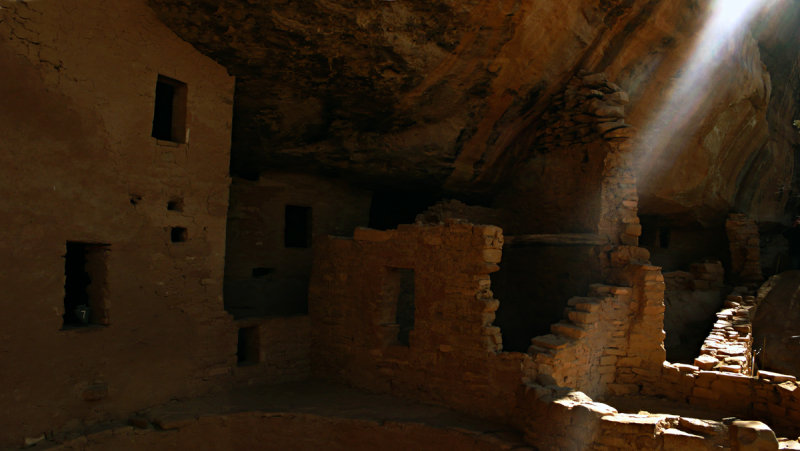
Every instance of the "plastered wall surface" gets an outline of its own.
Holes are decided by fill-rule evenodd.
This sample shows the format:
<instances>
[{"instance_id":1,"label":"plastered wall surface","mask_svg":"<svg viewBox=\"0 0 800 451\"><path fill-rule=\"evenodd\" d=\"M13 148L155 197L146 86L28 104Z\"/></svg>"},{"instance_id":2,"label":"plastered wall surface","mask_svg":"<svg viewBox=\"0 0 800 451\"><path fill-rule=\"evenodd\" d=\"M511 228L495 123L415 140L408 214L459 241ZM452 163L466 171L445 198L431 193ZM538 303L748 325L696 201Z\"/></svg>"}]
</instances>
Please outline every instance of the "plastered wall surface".
<instances>
[{"instance_id":1,"label":"plastered wall surface","mask_svg":"<svg viewBox=\"0 0 800 451\"><path fill-rule=\"evenodd\" d=\"M222 304L222 278L229 179L228 174L233 80L222 67L200 54L161 24L143 1L98 2L67 0L55 2L0 2L0 99L0 213L0 287L5 314L0 315L0 406L0 445L20 444L23 436L37 436L56 427L76 429L179 396L207 390L226 377L235 361L235 329ZM65 292L65 254L67 241L105 244L105 299L109 324L62 330ZM186 83L186 131L172 143L151 137L156 84L159 74ZM185 227L184 242L173 242L172 227ZM168 209L168 202L180 199L182 211Z\"/></svg>"},{"instance_id":2,"label":"plastered wall surface","mask_svg":"<svg viewBox=\"0 0 800 451\"><path fill-rule=\"evenodd\" d=\"M231 188L231 206L229 213L225 279L225 307L237 317L251 317L301 315L307 313L307 294L312 262L312 247L315 240L325 235L350 236L356 226L368 224L371 197L369 192L353 188L344 182L306 175L266 172L256 182L235 178ZM287 224L285 210L287 205L308 209L310 222L308 230L294 232L308 235L307 247L286 246L285 235Z\"/></svg>"}]
</instances>

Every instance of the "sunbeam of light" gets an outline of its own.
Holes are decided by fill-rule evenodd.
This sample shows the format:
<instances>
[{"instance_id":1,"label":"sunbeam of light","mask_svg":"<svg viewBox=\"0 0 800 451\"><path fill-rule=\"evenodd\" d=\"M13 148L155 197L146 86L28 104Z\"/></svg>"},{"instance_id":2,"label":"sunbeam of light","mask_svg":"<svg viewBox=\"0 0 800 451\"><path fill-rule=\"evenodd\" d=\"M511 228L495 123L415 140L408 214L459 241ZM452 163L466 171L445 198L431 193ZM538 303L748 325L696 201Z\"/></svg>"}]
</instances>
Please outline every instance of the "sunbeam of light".
<instances>
[{"instance_id":1,"label":"sunbeam of light","mask_svg":"<svg viewBox=\"0 0 800 451\"><path fill-rule=\"evenodd\" d=\"M726 60L736 52L736 46L740 45L751 21L760 13L781 0L713 0L705 23L686 62L673 79L662 104L641 129L635 150L634 159L640 186L652 180L654 171L672 163L678 151L695 132L702 121L701 113L713 100L715 74Z\"/></svg>"}]
</instances>

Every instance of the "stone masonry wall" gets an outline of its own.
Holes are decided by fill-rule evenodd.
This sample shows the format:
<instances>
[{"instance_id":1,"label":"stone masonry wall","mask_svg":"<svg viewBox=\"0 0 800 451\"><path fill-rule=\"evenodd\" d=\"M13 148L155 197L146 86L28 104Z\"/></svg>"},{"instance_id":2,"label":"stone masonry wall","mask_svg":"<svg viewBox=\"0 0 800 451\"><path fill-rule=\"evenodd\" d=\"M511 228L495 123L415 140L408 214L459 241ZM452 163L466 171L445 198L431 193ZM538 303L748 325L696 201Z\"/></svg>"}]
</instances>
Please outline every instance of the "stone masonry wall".
<instances>
[{"instance_id":1,"label":"stone masonry wall","mask_svg":"<svg viewBox=\"0 0 800 451\"><path fill-rule=\"evenodd\" d=\"M763 280L760 261L760 241L758 227L755 221L742 214L730 214L725 225L730 247L731 259L731 274L738 281L744 283L757 283Z\"/></svg>"},{"instance_id":2,"label":"stone masonry wall","mask_svg":"<svg viewBox=\"0 0 800 451\"><path fill-rule=\"evenodd\" d=\"M779 445L775 435L765 424L757 421L733 421L729 423L675 415L642 413L637 414L621 413L609 405L593 401L583 393L560 387L529 386L525 393L526 404L533 407L523 413L525 417L525 440L541 449L598 450L671 450L746 449L777 450Z\"/></svg>"},{"instance_id":3,"label":"stone masonry wall","mask_svg":"<svg viewBox=\"0 0 800 451\"><path fill-rule=\"evenodd\" d=\"M353 239L329 238L317 242L308 308L312 319L312 371L315 376L336 380L374 391L389 392L428 402L444 404L461 411L509 420L516 405L516 394L521 388L523 369L531 366L529 356L519 353L499 353L502 347L500 329L492 325L499 303L491 293L489 273L498 270L503 240L501 230L494 226L479 226L452 222L439 226L401 225L395 230L356 229ZM400 338L397 311L400 298L413 299L413 327L407 335L407 346ZM413 282L398 293L399 277L410 277Z\"/></svg>"},{"instance_id":4,"label":"stone masonry wall","mask_svg":"<svg viewBox=\"0 0 800 451\"><path fill-rule=\"evenodd\" d=\"M229 179L228 169L234 81L226 70L177 37L157 19L144 0L123 0L112 2L69 0L53 2L14 2L0 1L0 136L0 290L6 312L0 319L0 386L0 448L21 445L23 437L35 437L57 428L80 430L86 425L120 418L136 410L180 396L199 394L227 383L236 358L236 331L222 304L222 281ZM90 262L93 293L104 300L92 313L103 312L102 324L64 328L67 241L103 245L102 259ZM185 130L169 141L152 137L156 86L160 75L185 83ZM183 112L178 100L174 114Z\"/></svg>"},{"instance_id":5,"label":"stone masonry wall","mask_svg":"<svg viewBox=\"0 0 800 451\"><path fill-rule=\"evenodd\" d=\"M539 233L599 233L617 244L623 233L630 235L624 241L632 245L637 235L636 203L637 199L635 182L629 167L622 157L635 130L624 119L628 95L602 73L592 74L582 73L570 80L563 93L557 96L539 120L541 126L531 132L529 145L523 138L520 145L526 145L527 158L516 165L516 173L510 178L508 188L497 196L494 206L504 211L502 225L508 235Z\"/></svg>"},{"instance_id":6,"label":"stone masonry wall","mask_svg":"<svg viewBox=\"0 0 800 451\"><path fill-rule=\"evenodd\" d=\"M663 396L669 399L685 402L695 406L720 410L741 418L758 418L764 420L777 432L784 436L793 437L800 435L800 386L794 376L763 372L759 372L758 378L735 373L715 371L704 371L693 365L674 364L664 363L661 382L648 386L647 393Z\"/></svg>"},{"instance_id":7,"label":"stone masonry wall","mask_svg":"<svg viewBox=\"0 0 800 451\"><path fill-rule=\"evenodd\" d=\"M754 371L753 360L753 350L752 317L755 311L755 298L751 296L730 295L724 304L725 308L716 314L717 318L711 332L702 345L700 355L695 359L694 364L703 370L714 370L726 372L739 373L752 376Z\"/></svg>"}]
</instances>

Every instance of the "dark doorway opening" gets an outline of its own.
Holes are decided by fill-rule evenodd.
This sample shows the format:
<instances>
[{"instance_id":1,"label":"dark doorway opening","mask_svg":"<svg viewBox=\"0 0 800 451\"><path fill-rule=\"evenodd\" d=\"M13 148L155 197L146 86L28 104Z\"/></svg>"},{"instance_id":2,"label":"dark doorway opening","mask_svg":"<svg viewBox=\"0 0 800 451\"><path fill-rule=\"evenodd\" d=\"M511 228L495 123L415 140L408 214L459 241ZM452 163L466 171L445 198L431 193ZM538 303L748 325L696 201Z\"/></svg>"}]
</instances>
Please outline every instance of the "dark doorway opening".
<instances>
[{"instance_id":1,"label":"dark doorway opening","mask_svg":"<svg viewBox=\"0 0 800 451\"><path fill-rule=\"evenodd\" d=\"M532 338L551 333L550 326L563 320L569 299L575 296L586 296L591 283L601 279L601 269L600 262L591 246L542 246L519 247L505 246L499 272L491 273L491 284L494 295L500 302L493 325L500 327L503 341L503 352L527 352Z\"/></svg>"},{"instance_id":2,"label":"dark doorway opening","mask_svg":"<svg viewBox=\"0 0 800 451\"><path fill-rule=\"evenodd\" d=\"M186 111L186 84L159 74L156 87L154 113L152 127L152 136L156 139L181 143L185 141Z\"/></svg>"},{"instance_id":3,"label":"dark doorway opening","mask_svg":"<svg viewBox=\"0 0 800 451\"><path fill-rule=\"evenodd\" d=\"M311 246L312 230L312 211L310 207L291 205L285 205L285 212L284 245L290 248L307 248Z\"/></svg>"},{"instance_id":4,"label":"dark doorway opening","mask_svg":"<svg viewBox=\"0 0 800 451\"><path fill-rule=\"evenodd\" d=\"M108 250L108 244L101 244L78 242L67 242L65 258L65 284L63 326L65 328L86 326L92 324L105 325L109 323L108 307L106 302L107 288L106 254Z\"/></svg>"}]
</instances>

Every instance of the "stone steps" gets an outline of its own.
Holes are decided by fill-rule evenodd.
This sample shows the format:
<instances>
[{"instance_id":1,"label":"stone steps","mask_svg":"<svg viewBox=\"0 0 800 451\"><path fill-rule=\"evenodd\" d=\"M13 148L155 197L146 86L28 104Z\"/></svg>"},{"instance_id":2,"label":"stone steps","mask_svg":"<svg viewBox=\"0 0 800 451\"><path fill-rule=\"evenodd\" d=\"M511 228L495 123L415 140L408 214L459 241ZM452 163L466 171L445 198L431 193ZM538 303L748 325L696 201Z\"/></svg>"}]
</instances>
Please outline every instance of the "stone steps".
<instances>
[{"instance_id":1,"label":"stone steps","mask_svg":"<svg viewBox=\"0 0 800 451\"><path fill-rule=\"evenodd\" d=\"M583 328L575 324L570 322L564 321L557 323L550 326L551 331L553 334L571 338L574 339L578 339L582 338L586 335L587 331Z\"/></svg>"},{"instance_id":2,"label":"stone steps","mask_svg":"<svg viewBox=\"0 0 800 451\"><path fill-rule=\"evenodd\" d=\"M596 311L600 309L601 305L601 299L593 297L573 297L568 300L568 306L572 307L576 310L591 313Z\"/></svg>"},{"instance_id":3,"label":"stone steps","mask_svg":"<svg viewBox=\"0 0 800 451\"><path fill-rule=\"evenodd\" d=\"M573 341L566 337L552 334L546 335L535 337L531 340L531 347L532 347L556 350L565 348Z\"/></svg>"}]
</instances>

